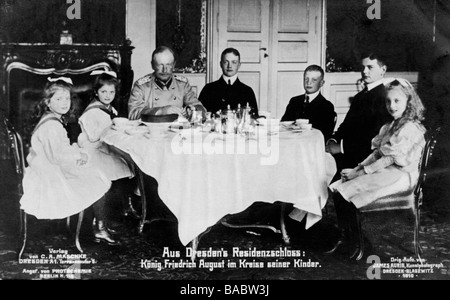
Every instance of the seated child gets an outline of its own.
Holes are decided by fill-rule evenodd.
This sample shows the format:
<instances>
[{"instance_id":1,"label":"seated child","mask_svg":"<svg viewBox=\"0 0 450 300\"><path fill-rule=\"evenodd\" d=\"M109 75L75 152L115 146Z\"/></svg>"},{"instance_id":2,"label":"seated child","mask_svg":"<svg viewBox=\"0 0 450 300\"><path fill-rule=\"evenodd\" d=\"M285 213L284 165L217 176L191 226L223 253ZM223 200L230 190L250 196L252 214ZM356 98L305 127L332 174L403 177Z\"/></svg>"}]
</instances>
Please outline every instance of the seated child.
<instances>
[{"instance_id":1,"label":"seated child","mask_svg":"<svg viewBox=\"0 0 450 300\"><path fill-rule=\"evenodd\" d=\"M95 93L91 102L84 111L79 120L82 131L78 138L78 145L86 151L91 156L91 161L104 171L110 180L116 180L121 178L132 177L133 175L126 161L115 152L110 151L109 147L100 140L102 133L111 128L113 118L117 117L117 111L113 108L111 104L116 97L119 83L114 72L110 71L101 73L96 77L93 88Z\"/></svg>"},{"instance_id":2,"label":"seated child","mask_svg":"<svg viewBox=\"0 0 450 300\"><path fill-rule=\"evenodd\" d=\"M118 97L119 83L116 73L112 71L93 71L90 75L96 75L93 87L94 93L93 98L91 102L84 111L79 120L79 123L82 131L78 138L78 145L86 151L90 155L92 163L96 165L104 172L111 181L116 181L115 184L121 187L126 195L124 199L129 197L132 193L132 187L129 180L120 180L118 179L134 177L134 175L125 159L116 152L111 150L109 146L101 141L101 136L104 131L111 128L113 118L117 117L117 112L111 103ZM120 202L123 206L124 214L134 212L130 202L124 201ZM114 231L107 227L111 232Z\"/></svg>"},{"instance_id":3,"label":"seated child","mask_svg":"<svg viewBox=\"0 0 450 300\"><path fill-rule=\"evenodd\" d=\"M25 171L23 182L24 193L20 201L21 208L28 214L34 215L37 219L62 219L78 213L92 205L98 224L94 231L95 241L107 243L113 245L117 243L109 234L105 226L104 203L104 196L111 186L111 182L104 172L89 163L89 157L86 152L79 148L77 144L70 145L69 139L63 125L63 116L69 111L71 103L70 94L72 83L70 78L61 77L54 79L50 78L44 90L44 97L36 107L35 118L36 125L32 134L30 152L27 158L28 166Z\"/></svg>"},{"instance_id":4,"label":"seated child","mask_svg":"<svg viewBox=\"0 0 450 300\"><path fill-rule=\"evenodd\" d=\"M333 104L322 96L320 90L324 83L324 70L319 66L315 65L309 65L306 69L304 73L303 83L305 91L305 94L291 98L281 121L294 121L298 119L308 119L313 128L320 130L324 136L324 140L327 141L333 133L335 125L335 116L336 116Z\"/></svg>"},{"instance_id":5,"label":"seated child","mask_svg":"<svg viewBox=\"0 0 450 300\"><path fill-rule=\"evenodd\" d=\"M379 133L372 141L373 152L354 169L343 169L341 173L341 179L330 185L331 190L335 192L333 196L341 234L341 238L330 253L334 252L338 247L351 239L349 235L356 227L356 210L369 204L379 198L413 190L417 183L419 175L419 165L425 142L424 134L426 130L421 123L423 119L424 107L419 97L411 84L403 79L396 79L386 86L386 107L393 120L382 127Z\"/></svg>"}]
</instances>

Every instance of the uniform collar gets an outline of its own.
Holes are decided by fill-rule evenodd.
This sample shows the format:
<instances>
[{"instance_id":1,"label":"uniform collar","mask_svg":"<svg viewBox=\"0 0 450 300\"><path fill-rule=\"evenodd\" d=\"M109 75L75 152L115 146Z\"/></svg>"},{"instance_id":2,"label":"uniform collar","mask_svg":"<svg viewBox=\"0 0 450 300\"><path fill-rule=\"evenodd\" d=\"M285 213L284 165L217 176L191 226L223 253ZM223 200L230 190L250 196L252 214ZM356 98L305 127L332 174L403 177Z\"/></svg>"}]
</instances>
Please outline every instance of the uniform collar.
<instances>
[{"instance_id":1,"label":"uniform collar","mask_svg":"<svg viewBox=\"0 0 450 300\"><path fill-rule=\"evenodd\" d=\"M173 76L166 82L164 82L155 77L155 82L157 86L163 90L166 88L167 89L169 89L173 80Z\"/></svg>"},{"instance_id":2,"label":"uniform collar","mask_svg":"<svg viewBox=\"0 0 450 300\"><path fill-rule=\"evenodd\" d=\"M225 75L222 75L223 80L225 81L228 86L228 82L229 80L231 81L231 85L233 85L237 79L238 78L237 74L233 75L235 76L229 77Z\"/></svg>"},{"instance_id":3,"label":"uniform collar","mask_svg":"<svg viewBox=\"0 0 450 300\"><path fill-rule=\"evenodd\" d=\"M319 95L320 91L319 89L317 92L311 94L305 94L305 96L308 95L309 99L309 102L311 102Z\"/></svg>"},{"instance_id":4,"label":"uniform collar","mask_svg":"<svg viewBox=\"0 0 450 300\"><path fill-rule=\"evenodd\" d=\"M380 80L370 83L366 85L368 91L369 91L380 85L384 83L384 79L380 79Z\"/></svg>"}]
</instances>

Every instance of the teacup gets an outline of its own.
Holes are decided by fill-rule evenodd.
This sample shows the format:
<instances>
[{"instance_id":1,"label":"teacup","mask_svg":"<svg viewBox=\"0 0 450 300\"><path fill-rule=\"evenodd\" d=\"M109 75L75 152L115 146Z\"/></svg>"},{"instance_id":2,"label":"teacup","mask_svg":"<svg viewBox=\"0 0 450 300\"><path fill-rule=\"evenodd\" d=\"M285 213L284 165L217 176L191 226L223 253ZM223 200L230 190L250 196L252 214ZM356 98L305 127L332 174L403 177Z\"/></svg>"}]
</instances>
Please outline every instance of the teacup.
<instances>
[{"instance_id":1,"label":"teacup","mask_svg":"<svg viewBox=\"0 0 450 300\"><path fill-rule=\"evenodd\" d=\"M295 123L298 125L303 124L309 124L309 119L296 119Z\"/></svg>"},{"instance_id":2,"label":"teacup","mask_svg":"<svg viewBox=\"0 0 450 300\"><path fill-rule=\"evenodd\" d=\"M258 124L262 126L267 126L268 122L268 119L264 118L261 118L257 119Z\"/></svg>"},{"instance_id":3,"label":"teacup","mask_svg":"<svg viewBox=\"0 0 450 300\"><path fill-rule=\"evenodd\" d=\"M129 121L127 118L119 117L117 117L112 120L113 124L117 127L122 127L127 125Z\"/></svg>"}]
</instances>

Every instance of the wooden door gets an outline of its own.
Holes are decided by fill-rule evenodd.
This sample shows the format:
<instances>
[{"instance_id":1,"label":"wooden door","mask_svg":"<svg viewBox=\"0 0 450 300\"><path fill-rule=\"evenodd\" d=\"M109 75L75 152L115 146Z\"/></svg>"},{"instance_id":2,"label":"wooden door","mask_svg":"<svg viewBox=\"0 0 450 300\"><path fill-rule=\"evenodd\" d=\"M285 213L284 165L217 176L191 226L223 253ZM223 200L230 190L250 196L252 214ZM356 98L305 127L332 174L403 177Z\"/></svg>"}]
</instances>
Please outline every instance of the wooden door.
<instances>
[{"instance_id":1,"label":"wooden door","mask_svg":"<svg viewBox=\"0 0 450 300\"><path fill-rule=\"evenodd\" d=\"M303 75L304 71L308 65L313 64L321 65L322 53L322 0L273 0L271 35L270 62L269 72L270 76L269 99L268 110L272 112L272 115L281 118L291 97L304 93L303 84Z\"/></svg>"},{"instance_id":2,"label":"wooden door","mask_svg":"<svg viewBox=\"0 0 450 300\"><path fill-rule=\"evenodd\" d=\"M213 52L213 80L217 80L221 76L222 72L220 68L220 56L222 51L229 47L237 48L241 55L241 67L238 74L241 81L253 88L258 102L258 107L262 109L261 105L266 105L267 101L268 63L268 59L264 57L268 48L270 0L218 0L216 7L217 27L213 34L217 34L215 39L216 43Z\"/></svg>"},{"instance_id":3,"label":"wooden door","mask_svg":"<svg viewBox=\"0 0 450 300\"><path fill-rule=\"evenodd\" d=\"M303 92L302 82L303 70L310 64L320 64L322 57L322 0L213 0L212 29L213 42L211 60L212 76L210 80L216 80L221 76L220 61L220 54L225 48L234 47L240 51L242 64L239 74L241 81L252 87L257 97L259 109L271 112L273 117L281 117L290 98Z\"/></svg>"}]
</instances>

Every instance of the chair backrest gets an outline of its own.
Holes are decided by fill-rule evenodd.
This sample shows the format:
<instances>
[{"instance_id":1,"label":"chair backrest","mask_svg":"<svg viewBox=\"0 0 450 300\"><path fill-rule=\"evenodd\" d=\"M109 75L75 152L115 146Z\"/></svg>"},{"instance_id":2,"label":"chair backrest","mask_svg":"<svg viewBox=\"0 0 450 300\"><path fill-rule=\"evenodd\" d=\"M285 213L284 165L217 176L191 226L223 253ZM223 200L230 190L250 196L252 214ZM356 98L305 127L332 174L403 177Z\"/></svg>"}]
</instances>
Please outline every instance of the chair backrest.
<instances>
[{"instance_id":1,"label":"chair backrest","mask_svg":"<svg viewBox=\"0 0 450 300\"><path fill-rule=\"evenodd\" d=\"M337 131L336 130L336 126L338 117L336 112L334 112L334 121L333 132Z\"/></svg>"},{"instance_id":2,"label":"chair backrest","mask_svg":"<svg viewBox=\"0 0 450 300\"><path fill-rule=\"evenodd\" d=\"M437 141L436 138L435 134L431 133L430 133L426 140L426 143L424 147L419 168L419 172L420 172L417 184L414 193L416 196L420 196L422 192L422 188L426 180L427 174L427 168L430 158L432 155ZM421 200L418 201L421 201L422 197L417 197ZM423 203L419 203L420 206Z\"/></svg>"},{"instance_id":3,"label":"chair backrest","mask_svg":"<svg viewBox=\"0 0 450 300\"><path fill-rule=\"evenodd\" d=\"M9 120L5 119L4 121L7 131L11 149L14 157L15 163L15 170L17 174L23 176L25 169L25 161L23 145L23 141L21 135L17 132L9 121ZM22 194L23 192L21 184L19 186L20 193Z\"/></svg>"}]
</instances>

